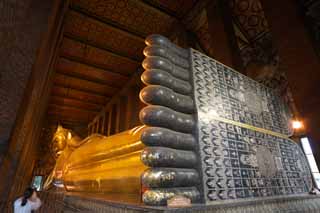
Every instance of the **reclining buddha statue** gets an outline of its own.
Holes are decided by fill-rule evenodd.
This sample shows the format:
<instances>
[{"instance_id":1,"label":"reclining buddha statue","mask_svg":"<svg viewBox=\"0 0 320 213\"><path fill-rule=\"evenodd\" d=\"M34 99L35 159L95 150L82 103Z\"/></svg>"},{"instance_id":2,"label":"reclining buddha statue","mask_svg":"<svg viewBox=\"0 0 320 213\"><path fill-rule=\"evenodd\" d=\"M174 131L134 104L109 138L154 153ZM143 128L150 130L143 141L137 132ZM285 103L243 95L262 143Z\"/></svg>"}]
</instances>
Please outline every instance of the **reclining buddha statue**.
<instances>
[{"instance_id":1,"label":"reclining buddha statue","mask_svg":"<svg viewBox=\"0 0 320 213\"><path fill-rule=\"evenodd\" d=\"M140 140L141 131L145 126L140 126L131 130L112 136L108 137L98 134L94 134L82 140L70 131L59 126L53 138L54 144L57 144L59 155L56 162L55 168L47 180L45 187L47 187L51 184L58 186L64 186L69 191L98 192L111 192L140 193L140 179L139 175L147 168L140 160L141 153L144 146Z\"/></svg>"},{"instance_id":2,"label":"reclining buddha statue","mask_svg":"<svg viewBox=\"0 0 320 213\"><path fill-rule=\"evenodd\" d=\"M142 64L145 70L140 78L147 86L140 91L140 100L148 105L141 110L139 115L142 125L118 134L107 137L95 134L81 141L77 136L60 127L54 138L59 146L60 153L54 170L47 182L60 183L67 191L78 192L131 194L147 205L167 205L167 200L177 195L187 197L192 203L219 204L234 200L245 201L249 199L259 200L268 197L282 197L309 192L312 187L311 175L305 157L299 146L289 138L292 133L290 126L290 117L282 100L277 92L260 84L211 58L193 49L183 49L170 42L167 38L159 35L152 35L146 38L145 59Z\"/></svg>"}]
</instances>

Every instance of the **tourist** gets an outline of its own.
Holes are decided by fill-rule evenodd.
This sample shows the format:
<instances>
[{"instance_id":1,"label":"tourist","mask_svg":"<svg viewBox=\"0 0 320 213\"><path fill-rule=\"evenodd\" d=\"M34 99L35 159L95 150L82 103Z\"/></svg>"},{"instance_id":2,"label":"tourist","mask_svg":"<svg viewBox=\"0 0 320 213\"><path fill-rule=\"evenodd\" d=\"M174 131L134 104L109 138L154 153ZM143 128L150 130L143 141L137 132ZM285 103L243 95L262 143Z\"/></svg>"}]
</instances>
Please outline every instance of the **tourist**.
<instances>
[{"instance_id":1,"label":"tourist","mask_svg":"<svg viewBox=\"0 0 320 213\"><path fill-rule=\"evenodd\" d=\"M37 209L41 206L41 202L39 198L37 196L36 190L30 187L28 187L25 191L23 197L18 198L14 203L14 213L30 213Z\"/></svg>"}]
</instances>

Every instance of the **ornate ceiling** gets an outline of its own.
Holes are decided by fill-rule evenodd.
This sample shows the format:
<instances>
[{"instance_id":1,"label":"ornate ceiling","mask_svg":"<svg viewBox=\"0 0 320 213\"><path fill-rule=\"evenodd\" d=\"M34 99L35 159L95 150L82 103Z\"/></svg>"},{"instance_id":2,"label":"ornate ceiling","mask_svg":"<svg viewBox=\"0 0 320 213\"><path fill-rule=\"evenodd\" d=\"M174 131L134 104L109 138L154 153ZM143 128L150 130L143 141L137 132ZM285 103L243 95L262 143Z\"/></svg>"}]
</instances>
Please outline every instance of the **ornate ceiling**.
<instances>
[{"instance_id":1,"label":"ornate ceiling","mask_svg":"<svg viewBox=\"0 0 320 213\"><path fill-rule=\"evenodd\" d=\"M176 26L184 24L186 28L193 30L206 50L208 21L200 17L195 24L195 18L205 3L210 1L196 0L106 0L71 0L64 22L63 35L58 58L55 69L54 83L48 109L48 115L50 119L66 125L79 124L87 125L101 109L122 87L138 69L143 59L144 39L149 34L158 33L168 36L175 30ZM200 27L196 25L202 23Z\"/></svg>"}]
</instances>

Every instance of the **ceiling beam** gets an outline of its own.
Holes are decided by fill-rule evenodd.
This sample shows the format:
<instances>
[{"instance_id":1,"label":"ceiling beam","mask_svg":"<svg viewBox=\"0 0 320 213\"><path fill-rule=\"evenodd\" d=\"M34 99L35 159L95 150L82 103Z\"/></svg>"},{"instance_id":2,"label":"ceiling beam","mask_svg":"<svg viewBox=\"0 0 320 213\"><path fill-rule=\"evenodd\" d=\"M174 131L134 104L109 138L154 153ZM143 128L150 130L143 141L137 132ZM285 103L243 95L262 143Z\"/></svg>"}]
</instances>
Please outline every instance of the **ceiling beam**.
<instances>
[{"instance_id":1,"label":"ceiling beam","mask_svg":"<svg viewBox=\"0 0 320 213\"><path fill-rule=\"evenodd\" d=\"M72 62L80 64L87 66L92 67L105 72L108 73L112 74L113 75L118 75L120 77L127 78L127 79L129 78L128 75L125 75L121 73L108 70L101 66L95 64L89 63L76 57L64 54L61 54L60 57L61 58L65 59Z\"/></svg>"},{"instance_id":2,"label":"ceiling beam","mask_svg":"<svg viewBox=\"0 0 320 213\"><path fill-rule=\"evenodd\" d=\"M78 76L76 76L64 73L56 72L54 78L54 84L58 85L62 85L62 86L89 92L101 94L100 95L108 96L112 95L119 90L117 88L100 82L96 82L91 80L86 80Z\"/></svg>"},{"instance_id":3,"label":"ceiling beam","mask_svg":"<svg viewBox=\"0 0 320 213\"><path fill-rule=\"evenodd\" d=\"M47 114L48 120L55 120L59 121L64 120L71 121L77 123L82 123L89 124L90 118L81 116L81 117L77 115L69 115L66 113L54 111L48 111Z\"/></svg>"},{"instance_id":4,"label":"ceiling beam","mask_svg":"<svg viewBox=\"0 0 320 213\"><path fill-rule=\"evenodd\" d=\"M98 83L111 87L116 88L120 88L128 81L129 77L129 76L122 75L118 73L110 72L103 70L99 68L93 67L84 63L83 62L64 57L60 57L56 66L56 72L59 73L64 74L68 76L79 78Z\"/></svg>"},{"instance_id":5,"label":"ceiling beam","mask_svg":"<svg viewBox=\"0 0 320 213\"><path fill-rule=\"evenodd\" d=\"M60 58L61 58L78 63L80 63L84 65L92 67L103 70L104 71L111 74L118 74L124 77L129 77L131 74L135 69L126 69L118 67L119 66L109 69L105 67L108 66L108 65L100 63L96 63L93 58L94 57L89 58L85 56L81 55L71 54L66 51L60 53ZM122 60L124 65L124 63L128 63L128 61L124 61ZM106 59L105 62L106 63L107 63ZM131 60L129 63L131 64Z\"/></svg>"},{"instance_id":6,"label":"ceiling beam","mask_svg":"<svg viewBox=\"0 0 320 213\"><path fill-rule=\"evenodd\" d=\"M87 127L87 125L88 123L84 121L78 120L62 119L54 118L50 117L52 116L50 113L49 117L50 115L48 122L52 124L59 124L63 125L63 127L69 126L69 125L73 127L74 126L83 126Z\"/></svg>"},{"instance_id":7,"label":"ceiling beam","mask_svg":"<svg viewBox=\"0 0 320 213\"><path fill-rule=\"evenodd\" d=\"M168 16L177 20L178 22L180 19L180 17L173 11L167 8L166 8L159 4L154 1L142 0L139 1L141 2L146 6L147 6L156 10L164 15Z\"/></svg>"},{"instance_id":8,"label":"ceiling beam","mask_svg":"<svg viewBox=\"0 0 320 213\"><path fill-rule=\"evenodd\" d=\"M113 57L122 58L120 59L125 60L138 64L142 63L141 62L133 58L128 57L121 54L115 52L109 49L104 48L100 46L98 46L89 42L89 41L79 38L73 36L68 34L64 34L64 38L67 39L68 39L74 42L77 42L83 45L88 46L92 48L94 48L107 53L108 54L112 55Z\"/></svg>"},{"instance_id":9,"label":"ceiling beam","mask_svg":"<svg viewBox=\"0 0 320 213\"><path fill-rule=\"evenodd\" d=\"M94 114L93 114L83 111L76 109L75 109L68 107L59 107L49 106L47 112L48 114L53 116L58 119L62 119L67 120L67 119L81 121L89 123L94 117Z\"/></svg>"},{"instance_id":10,"label":"ceiling beam","mask_svg":"<svg viewBox=\"0 0 320 213\"><path fill-rule=\"evenodd\" d=\"M81 91L81 85L79 84L83 83L83 88L87 87L86 86L90 89L88 90L84 89L84 91L89 91L96 92L96 89L100 87L99 91L97 92L102 92L106 90L115 91L116 91L121 88L119 86L111 85L108 84L102 80L96 79L98 78L84 76L80 74L74 73L69 73L61 69L57 68L56 67L55 74L55 78L54 82L55 82L60 85L64 85L67 87L69 87L65 84L69 83L73 85L80 85L78 86L71 87L75 89L80 89ZM100 93L98 94L104 95L104 93ZM91 87L94 90L90 90Z\"/></svg>"},{"instance_id":11,"label":"ceiling beam","mask_svg":"<svg viewBox=\"0 0 320 213\"><path fill-rule=\"evenodd\" d=\"M94 112L98 112L101 110L102 106L97 104L90 103L78 100L77 100L70 98L65 98L54 95L52 95L50 99L50 104L54 104L64 106L68 106L73 107L90 111Z\"/></svg>"},{"instance_id":12,"label":"ceiling beam","mask_svg":"<svg viewBox=\"0 0 320 213\"><path fill-rule=\"evenodd\" d=\"M97 104L102 105L106 104L111 98L111 96L107 96L101 95L94 93L77 89L75 89L67 87L62 86L54 85L51 92L51 95L55 96L77 100L89 103Z\"/></svg>"},{"instance_id":13,"label":"ceiling beam","mask_svg":"<svg viewBox=\"0 0 320 213\"><path fill-rule=\"evenodd\" d=\"M98 16L95 14L89 11L84 8L80 7L75 4L71 4L70 7L71 10L81 14L87 17L95 20L109 26L110 27L123 33L127 34L127 35L144 42L146 35L144 35L138 32L130 30L123 26L111 20L107 19L103 17Z\"/></svg>"},{"instance_id":14,"label":"ceiling beam","mask_svg":"<svg viewBox=\"0 0 320 213\"><path fill-rule=\"evenodd\" d=\"M120 87L114 87L116 86L109 85L104 82L103 81L91 78L89 78L79 75L73 73L69 73L58 68L56 68L55 73L55 77L60 79L65 78L68 80L75 81L88 82L86 83L98 86L103 86L107 87L112 90L115 90L119 88Z\"/></svg>"},{"instance_id":15,"label":"ceiling beam","mask_svg":"<svg viewBox=\"0 0 320 213\"><path fill-rule=\"evenodd\" d=\"M81 114L94 117L97 113L96 111L92 111L71 106L65 106L57 104L51 103L49 103L48 107L48 111L52 110L53 111L57 110L59 112L72 112L72 114L76 114L77 115Z\"/></svg>"},{"instance_id":16,"label":"ceiling beam","mask_svg":"<svg viewBox=\"0 0 320 213\"><path fill-rule=\"evenodd\" d=\"M119 57L124 58L128 60L130 60L137 63L141 63L141 61L135 58L117 51L113 50L113 49L102 46L95 42L91 41L90 41L86 39L81 38L69 33L64 32L64 37L65 37L72 40L88 45L98 49L106 51Z\"/></svg>"},{"instance_id":17,"label":"ceiling beam","mask_svg":"<svg viewBox=\"0 0 320 213\"><path fill-rule=\"evenodd\" d=\"M67 123L74 125L88 125L88 121L81 119L69 118L71 117L67 118L60 115L58 115L55 113L49 112L51 113L47 112L47 118L49 123L60 123L60 124L64 122Z\"/></svg>"}]
</instances>

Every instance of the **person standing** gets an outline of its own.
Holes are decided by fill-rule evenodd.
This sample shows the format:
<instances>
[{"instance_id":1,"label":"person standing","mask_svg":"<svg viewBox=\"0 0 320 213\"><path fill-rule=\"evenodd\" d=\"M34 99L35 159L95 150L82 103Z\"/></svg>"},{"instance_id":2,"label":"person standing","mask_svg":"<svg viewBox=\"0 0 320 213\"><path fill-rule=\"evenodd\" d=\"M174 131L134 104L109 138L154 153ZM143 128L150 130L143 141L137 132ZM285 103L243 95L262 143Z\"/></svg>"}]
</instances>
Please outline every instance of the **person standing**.
<instances>
[{"instance_id":1,"label":"person standing","mask_svg":"<svg viewBox=\"0 0 320 213\"><path fill-rule=\"evenodd\" d=\"M23 195L23 197L18 198L14 203L14 213L30 213L38 209L41 205L42 204L40 199L37 196L36 190L30 187L28 187L25 191Z\"/></svg>"}]
</instances>

